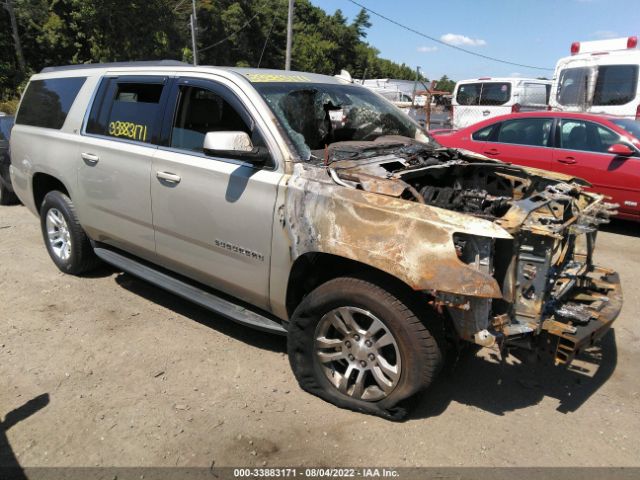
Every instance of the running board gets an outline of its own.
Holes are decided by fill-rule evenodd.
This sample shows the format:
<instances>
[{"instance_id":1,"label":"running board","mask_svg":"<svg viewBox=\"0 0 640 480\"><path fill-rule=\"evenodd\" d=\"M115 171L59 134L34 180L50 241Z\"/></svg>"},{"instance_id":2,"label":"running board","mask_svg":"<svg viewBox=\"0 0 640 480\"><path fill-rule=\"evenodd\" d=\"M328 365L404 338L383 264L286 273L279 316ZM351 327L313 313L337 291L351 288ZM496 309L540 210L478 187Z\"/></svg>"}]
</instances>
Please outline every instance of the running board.
<instances>
[{"instance_id":1,"label":"running board","mask_svg":"<svg viewBox=\"0 0 640 480\"><path fill-rule=\"evenodd\" d=\"M187 300L207 309L217 313L232 321L257 329L286 336L287 331L280 323L266 316L236 304L219 296L167 274L129 257L109 249L97 247L93 249L96 255L105 262Z\"/></svg>"}]
</instances>

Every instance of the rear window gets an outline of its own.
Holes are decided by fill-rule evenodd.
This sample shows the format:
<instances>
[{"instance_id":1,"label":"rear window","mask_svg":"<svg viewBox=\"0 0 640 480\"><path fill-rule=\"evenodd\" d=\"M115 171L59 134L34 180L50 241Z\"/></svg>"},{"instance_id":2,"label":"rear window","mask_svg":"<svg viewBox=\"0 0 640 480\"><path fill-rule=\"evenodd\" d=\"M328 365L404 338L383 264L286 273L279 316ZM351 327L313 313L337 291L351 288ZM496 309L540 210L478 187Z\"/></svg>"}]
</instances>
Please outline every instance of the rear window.
<instances>
[{"instance_id":1,"label":"rear window","mask_svg":"<svg viewBox=\"0 0 640 480\"><path fill-rule=\"evenodd\" d=\"M610 105L622 105L630 102L635 98L638 76L638 65L608 65L599 67L593 99L593 105L605 106Z\"/></svg>"},{"instance_id":2,"label":"rear window","mask_svg":"<svg viewBox=\"0 0 640 480\"><path fill-rule=\"evenodd\" d=\"M482 83L482 89L480 97L480 105L487 106L495 106L502 105L510 101L511 93L511 83Z\"/></svg>"},{"instance_id":3,"label":"rear window","mask_svg":"<svg viewBox=\"0 0 640 480\"><path fill-rule=\"evenodd\" d=\"M87 77L72 77L30 81L21 103L16 119L17 124L56 129L62 128L68 113L80 89Z\"/></svg>"},{"instance_id":4,"label":"rear window","mask_svg":"<svg viewBox=\"0 0 640 480\"><path fill-rule=\"evenodd\" d=\"M459 105L469 105L498 106L507 103L511 97L511 84L507 82L487 82L483 83L472 83L459 85L456 96L456 100Z\"/></svg>"},{"instance_id":5,"label":"rear window","mask_svg":"<svg viewBox=\"0 0 640 480\"><path fill-rule=\"evenodd\" d=\"M478 83L474 83L472 84L465 84L459 85L456 97L456 100L459 105L478 105L479 103L481 88L482 84Z\"/></svg>"},{"instance_id":6,"label":"rear window","mask_svg":"<svg viewBox=\"0 0 640 480\"><path fill-rule=\"evenodd\" d=\"M101 85L91 110L86 129L87 133L107 136L146 143L156 143L158 134L158 127L162 111L161 100L165 81L164 77L153 77L140 81L132 78L123 77L116 79L107 79Z\"/></svg>"}]
</instances>

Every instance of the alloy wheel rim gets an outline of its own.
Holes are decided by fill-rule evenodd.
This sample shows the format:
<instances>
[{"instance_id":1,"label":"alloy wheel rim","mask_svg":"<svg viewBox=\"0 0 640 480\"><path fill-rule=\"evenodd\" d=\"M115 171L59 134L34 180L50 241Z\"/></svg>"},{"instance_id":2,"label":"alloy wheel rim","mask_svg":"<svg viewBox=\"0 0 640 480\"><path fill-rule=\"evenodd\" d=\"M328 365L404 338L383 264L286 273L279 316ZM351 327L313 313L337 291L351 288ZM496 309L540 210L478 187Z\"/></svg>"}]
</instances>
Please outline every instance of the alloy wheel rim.
<instances>
[{"instance_id":1,"label":"alloy wheel rim","mask_svg":"<svg viewBox=\"0 0 640 480\"><path fill-rule=\"evenodd\" d=\"M52 208L47 212L46 219L46 227L49 244L54 255L61 260L66 261L70 258L72 249L71 240L69 229L66 221L62 213L57 208Z\"/></svg>"},{"instance_id":2,"label":"alloy wheel rim","mask_svg":"<svg viewBox=\"0 0 640 480\"><path fill-rule=\"evenodd\" d=\"M367 401L377 401L386 398L397 386L401 376L401 358L397 341L387 326L378 318L367 310L350 306L344 306L332 310L323 316L316 329L314 345L315 357L329 382L340 392L355 399Z\"/></svg>"}]
</instances>

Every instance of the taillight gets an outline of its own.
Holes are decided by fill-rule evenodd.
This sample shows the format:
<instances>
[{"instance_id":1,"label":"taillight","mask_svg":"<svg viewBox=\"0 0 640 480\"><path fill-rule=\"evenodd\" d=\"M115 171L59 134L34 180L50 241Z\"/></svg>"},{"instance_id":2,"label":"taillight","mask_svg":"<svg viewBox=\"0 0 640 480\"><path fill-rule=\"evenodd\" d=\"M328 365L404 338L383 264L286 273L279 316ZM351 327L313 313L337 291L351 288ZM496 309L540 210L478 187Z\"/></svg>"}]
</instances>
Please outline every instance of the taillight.
<instances>
[{"instance_id":1,"label":"taillight","mask_svg":"<svg viewBox=\"0 0 640 480\"><path fill-rule=\"evenodd\" d=\"M515 113L520 112L521 108L521 105L518 103L514 103L516 104L513 104L511 109L511 113Z\"/></svg>"},{"instance_id":2,"label":"taillight","mask_svg":"<svg viewBox=\"0 0 640 480\"><path fill-rule=\"evenodd\" d=\"M636 120L640 120L640 104L639 104L636 109L636 113L635 118Z\"/></svg>"},{"instance_id":3,"label":"taillight","mask_svg":"<svg viewBox=\"0 0 640 480\"><path fill-rule=\"evenodd\" d=\"M571 48L570 50L572 55L578 54L580 50L580 42L574 42L571 44Z\"/></svg>"},{"instance_id":4,"label":"taillight","mask_svg":"<svg viewBox=\"0 0 640 480\"><path fill-rule=\"evenodd\" d=\"M638 39L637 36L629 36L627 40L627 48L631 49L632 48L636 48L638 43Z\"/></svg>"}]
</instances>

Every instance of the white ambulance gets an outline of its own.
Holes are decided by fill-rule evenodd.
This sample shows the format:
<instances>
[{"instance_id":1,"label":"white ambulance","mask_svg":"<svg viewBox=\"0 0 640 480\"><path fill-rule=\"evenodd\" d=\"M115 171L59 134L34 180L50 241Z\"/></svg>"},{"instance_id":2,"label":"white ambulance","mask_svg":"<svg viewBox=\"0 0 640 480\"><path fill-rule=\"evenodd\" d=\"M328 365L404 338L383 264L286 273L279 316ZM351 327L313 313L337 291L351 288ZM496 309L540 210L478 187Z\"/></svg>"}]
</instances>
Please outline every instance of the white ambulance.
<instances>
[{"instance_id":1,"label":"white ambulance","mask_svg":"<svg viewBox=\"0 0 640 480\"><path fill-rule=\"evenodd\" d=\"M640 94L638 80L640 61L640 52L636 35L630 37L584 42L574 42L571 46L571 56L561 58L558 62L554 74L550 106L553 110L568 111L579 111L609 114L629 118L640 119Z\"/></svg>"},{"instance_id":2,"label":"white ambulance","mask_svg":"<svg viewBox=\"0 0 640 480\"><path fill-rule=\"evenodd\" d=\"M551 81L538 79L515 77L492 78L488 77L465 80L457 82L452 97L452 125L454 129L460 129L489 118L513 112L524 111L543 110L547 108L551 86Z\"/></svg>"}]
</instances>

